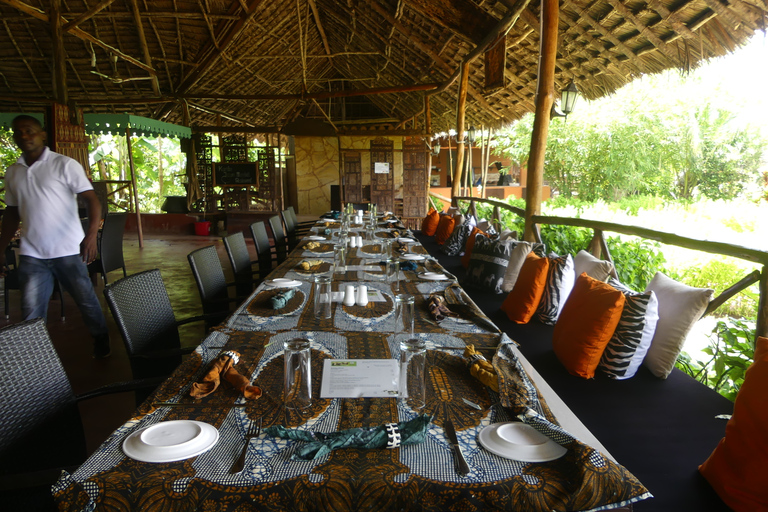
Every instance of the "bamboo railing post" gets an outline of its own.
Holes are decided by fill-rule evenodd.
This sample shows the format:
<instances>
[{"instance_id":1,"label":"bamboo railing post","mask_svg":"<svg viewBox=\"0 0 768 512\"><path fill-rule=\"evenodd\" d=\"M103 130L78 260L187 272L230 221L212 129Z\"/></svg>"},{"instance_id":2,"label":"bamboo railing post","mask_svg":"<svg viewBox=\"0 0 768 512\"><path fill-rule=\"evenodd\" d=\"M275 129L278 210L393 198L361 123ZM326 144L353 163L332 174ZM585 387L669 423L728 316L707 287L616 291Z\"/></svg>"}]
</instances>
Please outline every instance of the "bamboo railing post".
<instances>
[{"instance_id":1,"label":"bamboo railing post","mask_svg":"<svg viewBox=\"0 0 768 512\"><path fill-rule=\"evenodd\" d=\"M543 183L544 160L548 133L551 109L554 101L554 79L557 50L559 7L558 0L541 0L540 52L534 124L531 139L531 146L527 172L526 204L525 227L524 240L533 241L533 227L532 216L540 214Z\"/></svg>"},{"instance_id":2,"label":"bamboo railing post","mask_svg":"<svg viewBox=\"0 0 768 512\"><path fill-rule=\"evenodd\" d=\"M500 211L500 209L498 205L494 206L493 213L492 224L497 231L497 232L501 233L502 227Z\"/></svg>"},{"instance_id":3,"label":"bamboo railing post","mask_svg":"<svg viewBox=\"0 0 768 512\"><path fill-rule=\"evenodd\" d=\"M764 265L762 269L759 287L759 297L756 327L756 336L768 336L768 265Z\"/></svg>"},{"instance_id":4,"label":"bamboo railing post","mask_svg":"<svg viewBox=\"0 0 768 512\"><path fill-rule=\"evenodd\" d=\"M593 236L588 246L588 252L592 255L597 258L601 258L602 246L601 242L603 237L602 230L597 229L593 229Z\"/></svg>"}]
</instances>

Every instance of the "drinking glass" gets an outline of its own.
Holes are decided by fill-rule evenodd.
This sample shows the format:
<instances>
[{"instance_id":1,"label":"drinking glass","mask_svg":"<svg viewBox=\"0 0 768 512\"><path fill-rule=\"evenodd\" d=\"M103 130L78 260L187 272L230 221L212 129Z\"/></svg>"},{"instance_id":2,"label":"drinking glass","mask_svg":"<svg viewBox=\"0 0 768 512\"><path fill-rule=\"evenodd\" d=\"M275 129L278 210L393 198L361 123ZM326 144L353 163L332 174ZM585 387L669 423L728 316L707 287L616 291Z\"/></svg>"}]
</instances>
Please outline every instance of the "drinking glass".
<instances>
[{"instance_id":1,"label":"drinking glass","mask_svg":"<svg viewBox=\"0 0 768 512\"><path fill-rule=\"evenodd\" d=\"M291 409L305 409L311 406L312 397L311 374L311 356L309 340L297 338L284 342L284 397L285 407Z\"/></svg>"},{"instance_id":2,"label":"drinking glass","mask_svg":"<svg viewBox=\"0 0 768 512\"><path fill-rule=\"evenodd\" d=\"M400 365L399 391L398 395L400 400L415 411L424 408L426 400L426 345L424 340L413 338L404 339L400 344L400 355L399 359Z\"/></svg>"},{"instance_id":3,"label":"drinking glass","mask_svg":"<svg viewBox=\"0 0 768 512\"><path fill-rule=\"evenodd\" d=\"M413 295L407 294L398 294L395 298L395 326L394 330L395 334L403 334L407 340L414 337L414 320L415 300Z\"/></svg>"},{"instance_id":4,"label":"drinking glass","mask_svg":"<svg viewBox=\"0 0 768 512\"><path fill-rule=\"evenodd\" d=\"M315 277L314 296L314 315L316 319L330 319L332 315L332 281L331 276L325 275L320 275Z\"/></svg>"},{"instance_id":5,"label":"drinking glass","mask_svg":"<svg viewBox=\"0 0 768 512\"><path fill-rule=\"evenodd\" d=\"M399 259L391 257L386 258L385 271L385 277L387 282L391 284L394 291L399 291Z\"/></svg>"},{"instance_id":6,"label":"drinking glass","mask_svg":"<svg viewBox=\"0 0 768 512\"><path fill-rule=\"evenodd\" d=\"M346 265L346 241L339 240L339 244L334 246L334 273L339 272L345 271Z\"/></svg>"}]
</instances>

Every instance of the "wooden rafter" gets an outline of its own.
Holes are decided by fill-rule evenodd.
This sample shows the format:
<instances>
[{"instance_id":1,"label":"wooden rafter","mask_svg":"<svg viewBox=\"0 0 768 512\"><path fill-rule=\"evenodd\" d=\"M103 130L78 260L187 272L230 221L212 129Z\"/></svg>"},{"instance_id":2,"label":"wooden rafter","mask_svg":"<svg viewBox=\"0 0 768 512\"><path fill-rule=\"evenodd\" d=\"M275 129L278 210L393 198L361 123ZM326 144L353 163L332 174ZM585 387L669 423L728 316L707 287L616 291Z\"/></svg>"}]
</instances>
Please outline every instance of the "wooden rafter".
<instances>
[{"instance_id":1,"label":"wooden rafter","mask_svg":"<svg viewBox=\"0 0 768 512\"><path fill-rule=\"evenodd\" d=\"M107 7L116 0L103 0L87 11L79 15L73 20L63 25L62 30L66 32L70 29L79 26L83 22L87 20L97 13Z\"/></svg>"},{"instance_id":2,"label":"wooden rafter","mask_svg":"<svg viewBox=\"0 0 768 512\"><path fill-rule=\"evenodd\" d=\"M145 34L143 24L139 10L138 0L131 0L131 5L137 32L137 36L144 56L144 60L148 67L152 68L152 60ZM153 90L156 96L160 96L160 90L157 75L155 74L152 78L151 82Z\"/></svg>"},{"instance_id":3,"label":"wooden rafter","mask_svg":"<svg viewBox=\"0 0 768 512\"><path fill-rule=\"evenodd\" d=\"M485 38L486 34L496 26L497 20L476 4L468 0L453 0L449 2L442 0L408 0L408 7L419 12L432 22L437 23L454 32L461 35L477 45Z\"/></svg>"},{"instance_id":4,"label":"wooden rafter","mask_svg":"<svg viewBox=\"0 0 768 512\"><path fill-rule=\"evenodd\" d=\"M67 32L77 37L88 41L100 47L130 63L146 71L152 75L156 74L155 70L136 59L130 56L76 27L71 27ZM50 22L49 16L41 10L17 0L0 0L0 2L4 3L21 11L41 21L48 23ZM67 21L62 18L63 23Z\"/></svg>"}]
</instances>

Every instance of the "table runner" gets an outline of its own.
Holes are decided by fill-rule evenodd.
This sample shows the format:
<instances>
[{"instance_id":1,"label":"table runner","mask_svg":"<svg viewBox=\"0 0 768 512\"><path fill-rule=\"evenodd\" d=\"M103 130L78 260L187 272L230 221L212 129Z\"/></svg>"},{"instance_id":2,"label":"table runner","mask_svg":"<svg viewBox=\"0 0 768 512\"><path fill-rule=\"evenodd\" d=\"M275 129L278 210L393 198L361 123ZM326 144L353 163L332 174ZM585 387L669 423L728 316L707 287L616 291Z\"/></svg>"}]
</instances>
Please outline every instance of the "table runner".
<instances>
[{"instance_id":1,"label":"table runner","mask_svg":"<svg viewBox=\"0 0 768 512\"><path fill-rule=\"evenodd\" d=\"M325 358L398 358L399 340L393 333L393 302L373 303L369 316L337 302L331 319L315 320L312 309L312 285L305 281L298 287L304 301L297 314L272 316L254 307L267 288L262 284L216 332L211 333L128 422L113 433L87 462L71 475L64 474L54 488L60 510L290 510L446 510L456 506L464 510L597 510L649 497L643 486L622 467L561 429L514 353L511 339L469 319L433 321L425 309L428 295L456 285L451 281L423 281L405 272L399 291L416 295L416 334L427 342L428 376L426 412L434 416L425 443L388 450L340 449L317 461L290 461L297 442L263 436L251 443L243 473L231 475L227 471L243 445L243 435L252 421L325 432L407 420L418 414L394 399L319 399L322 363ZM221 438L210 451L180 462L153 464L135 461L122 454L121 443L130 433L156 423L176 419L196 419L216 426ZM476 439L480 430L494 422L522 420L569 449L565 457L551 462L530 464L501 458L482 449ZM283 370L282 343L297 336L311 340L314 405L303 415L285 410L282 405ZM226 385L204 399L194 400L188 396L189 386L202 376L208 363L227 348L241 353L238 370L263 389L263 398L250 402ZM468 342L481 349L499 347L493 360L500 377L500 394L496 394L471 377L460 354ZM471 471L467 478L456 475L449 445L442 428L446 412L451 415ZM297 250L270 277L290 277L299 259ZM391 299L396 291L383 281L367 281L367 285L381 290ZM338 282L361 279L360 270L334 276ZM169 401L191 404L183 407L157 407L152 403ZM467 405L465 399L479 406L481 411Z\"/></svg>"}]
</instances>

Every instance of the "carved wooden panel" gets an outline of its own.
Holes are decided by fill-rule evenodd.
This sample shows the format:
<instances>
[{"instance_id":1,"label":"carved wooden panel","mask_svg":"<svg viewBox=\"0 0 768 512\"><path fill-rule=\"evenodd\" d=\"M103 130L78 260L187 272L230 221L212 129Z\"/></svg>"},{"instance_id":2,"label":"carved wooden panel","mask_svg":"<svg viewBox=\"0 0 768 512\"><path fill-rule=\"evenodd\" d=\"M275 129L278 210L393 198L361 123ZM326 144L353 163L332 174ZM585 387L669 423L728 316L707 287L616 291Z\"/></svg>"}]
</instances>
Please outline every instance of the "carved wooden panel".
<instances>
[{"instance_id":1,"label":"carved wooden panel","mask_svg":"<svg viewBox=\"0 0 768 512\"><path fill-rule=\"evenodd\" d=\"M78 108L72 109L63 104L53 104L51 124L48 131L52 144L52 150L77 160L83 167L87 175L91 176L88 155L88 139L85 133L85 125L82 110Z\"/></svg>"},{"instance_id":2,"label":"carved wooden panel","mask_svg":"<svg viewBox=\"0 0 768 512\"><path fill-rule=\"evenodd\" d=\"M276 160L275 155L278 149L276 146L265 146L258 151L259 174L259 183L257 192L251 198L249 209L253 210L270 211L277 211L277 181Z\"/></svg>"},{"instance_id":3,"label":"carved wooden panel","mask_svg":"<svg viewBox=\"0 0 768 512\"><path fill-rule=\"evenodd\" d=\"M360 203L364 202L362 183L362 173L361 154L357 151L345 151L342 153L343 163L343 202Z\"/></svg>"},{"instance_id":4,"label":"carved wooden panel","mask_svg":"<svg viewBox=\"0 0 768 512\"><path fill-rule=\"evenodd\" d=\"M377 204L378 211L382 212L387 211L395 211L394 190L394 141L383 138L378 138L371 141L370 149L371 163L371 203Z\"/></svg>"},{"instance_id":5,"label":"carved wooden panel","mask_svg":"<svg viewBox=\"0 0 768 512\"><path fill-rule=\"evenodd\" d=\"M497 40L492 43L490 48L484 53L485 81L485 85L486 91L491 91L505 86L505 78L504 74L506 67L506 35L501 35Z\"/></svg>"},{"instance_id":6,"label":"carved wooden panel","mask_svg":"<svg viewBox=\"0 0 768 512\"><path fill-rule=\"evenodd\" d=\"M405 141L403 149L403 217L422 218L426 216L427 210L428 172L427 165L428 157L427 148L421 139L409 137Z\"/></svg>"}]
</instances>

